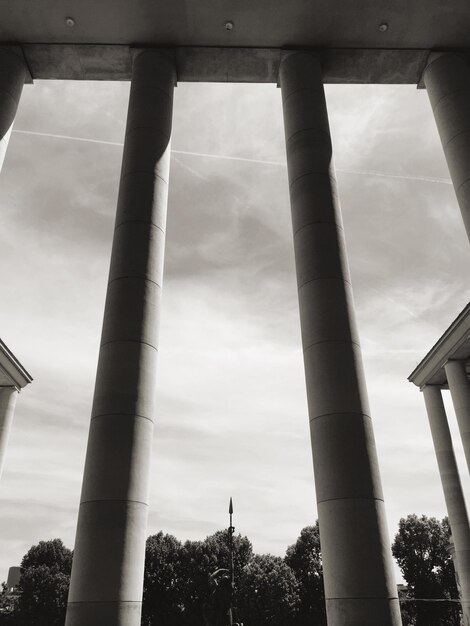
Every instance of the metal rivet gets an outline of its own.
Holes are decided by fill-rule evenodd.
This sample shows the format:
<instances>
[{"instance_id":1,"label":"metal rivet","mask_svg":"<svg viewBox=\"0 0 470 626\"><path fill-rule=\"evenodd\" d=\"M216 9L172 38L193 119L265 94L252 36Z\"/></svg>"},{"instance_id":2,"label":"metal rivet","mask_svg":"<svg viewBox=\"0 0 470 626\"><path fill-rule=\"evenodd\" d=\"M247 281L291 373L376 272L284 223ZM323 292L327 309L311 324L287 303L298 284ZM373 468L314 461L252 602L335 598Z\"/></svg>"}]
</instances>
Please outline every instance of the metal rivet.
<instances>
[{"instance_id":1,"label":"metal rivet","mask_svg":"<svg viewBox=\"0 0 470 626\"><path fill-rule=\"evenodd\" d=\"M381 23L379 26L379 31L382 32L382 33L387 31L389 27L390 26L386 23Z\"/></svg>"},{"instance_id":2,"label":"metal rivet","mask_svg":"<svg viewBox=\"0 0 470 626\"><path fill-rule=\"evenodd\" d=\"M69 27L74 27L75 25L75 21L72 17L69 17L65 18L65 24Z\"/></svg>"},{"instance_id":3,"label":"metal rivet","mask_svg":"<svg viewBox=\"0 0 470 626\"><path fill-rule=\"evenodd\" d=\"M228 32L229 31L233 30L234 25L232 21L227 21L225 24L225 28Z\"/></svg>"}]
</instances>

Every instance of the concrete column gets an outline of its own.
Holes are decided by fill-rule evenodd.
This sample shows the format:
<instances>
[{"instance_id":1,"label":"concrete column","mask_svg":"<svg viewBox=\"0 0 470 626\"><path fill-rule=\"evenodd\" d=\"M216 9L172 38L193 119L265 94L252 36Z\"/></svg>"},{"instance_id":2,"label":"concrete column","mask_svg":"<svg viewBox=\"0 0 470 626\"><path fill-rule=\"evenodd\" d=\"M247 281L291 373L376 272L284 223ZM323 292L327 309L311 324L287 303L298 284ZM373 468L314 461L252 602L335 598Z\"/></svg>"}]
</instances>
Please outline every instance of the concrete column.
<instances>
[{"instance_id":1,"label":"concrete column","mask_svg":"<svg viewBox=\"0 0 470 626\"><path fill-rule=\"evenodd\" d=\"M162 277L169 169L173 90L176 79L174 63L169 56L154 50L145 50L134 59L117 213L102 334L71 579L66 626L140 626L147 519L148 483L155 411L157 342Z\"/></svg>"},{"instance_id":2,"label":"concrete column","mask_svg":"<svg viewBox=\"0 0 470 626\"><path fill-rule=\"evenodd\" d=\"M1 387L0 390L0 479L2 474L4 464L6 449L12 424L15 406L18 393L16 387Z\"/></svg>"},{"instance_id":3,"label":"concrete column","mask_svg":"<svg viewBox=\"0 0 470 626\"><path fill-rule=\"evenodd\" d=\"M423 390L424 398L430 426L451 529L455 552L454 560L460 585L464 622L465 626L470 626L470 531L468 515L453 447L445 409L440 389L435 386L426 386Z\"/></svg>"},{"instance_id":4,"label":"concrete column","mask_svg":"<svg viewBox=\"0 0 470 626\"><path fill-rule=\"evenodd\" d=\"M328 626L397 626L401 623L375 445L356 325L340 210L332 161L332 148L320 64L313 54L302 52L285 53L280 68L280 82L282 93L302 336L324 575Z\"/></svg>"},{"instance_id":5,"label":"concrete column","mask_svg":"<svg viewBox=\"0 0 470 626\"><path fill-rule=\"evenodd\" d=\"M0 170L1 170L5 156L12 127L16 113L26 76L26 69L23 60L9 48L0 46Z\"/></svg>"},{"instance_id":6,"label":"concrete column","mask_svg":"<svg viewBox=\"0 0 470 626\"><path fill-rule=\"evenodd\" d=\"M467 378L465 362L456 360L445 363L445 370L454 408L456 415L468 468L470 472L470 384Z\"/></svg>"},{"instance_id":7,"label":"concrete column","mask_svg":"<svg viewBox=\"0 0 470 626\"><path fill-rule=\"evenodd\" d=\"M439 53L431 53L428 64L423 74L423 81L427 90L456 194L468 236L470 240L470 67L464 58L455 53Z\"/></svg>"}]
</instances>

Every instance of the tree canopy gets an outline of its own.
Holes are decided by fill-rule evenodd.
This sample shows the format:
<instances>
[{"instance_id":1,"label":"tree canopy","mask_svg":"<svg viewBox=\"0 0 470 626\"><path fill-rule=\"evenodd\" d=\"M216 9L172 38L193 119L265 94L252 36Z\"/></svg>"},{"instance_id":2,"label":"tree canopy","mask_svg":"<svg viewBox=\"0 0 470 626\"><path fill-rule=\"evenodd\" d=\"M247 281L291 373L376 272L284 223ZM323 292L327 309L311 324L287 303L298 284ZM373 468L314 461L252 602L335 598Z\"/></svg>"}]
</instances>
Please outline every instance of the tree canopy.
<instances>
[{"instance_id":1,"label":"tree canopy","mask_svg":"<svg viewBox=\"0 0 470 626\"><path fill-rule=\"evenodd\" d=\"M229 551L228 534L226 530L209 535L204 541L187 541L183 544L170 535L165 535L161 532L147 539L143 606L144 624L153 624L157 616L160 624L167 626L203 623L203 609L212 594L210 575L219 568L229 568ZM253 556L252 544L245 536L233 536L235 580L239 581L244 568ZM235 587L235 598L238 591Z\"/></svg>"},{"instance_id":2,"label":"tree canopy","mask_svg":"<svg viewBox=\"0 0 470 626\"><path fill-rule=\"evenodd\" d=\"M448 602L425 602L430 599L459 599L452 559L448 549L450 541L450 530L447 518L440 521L433 517L412 515L400 519L398 531L392 545L392 552L408 585L408 597L418 601L407 604L407 611L411 625L420 626L459 626L459 604Z\"/></svg>"},{"instance_id":3,"label":"tree canopy","mask_svg":"<svg viewBox=\"0 0 470 626\"><path fill-rule=\"evenodd\" d=\"M314 526L308 526L303 529L295 544L289 546L286 553L285 562L292 570L299 584L300 607L297 619L298 626L305 626L313 624L317 626L326 626L326 618L321 551L318 520Z\"/></svg>"},{"instance_id":4,"label":"tree canopy","mask_svg":"<svg viewBox=\"0 0 470 626\"><path fill-rule=\"evenodd\" d=\"M183 583L181 575L181 567L182 545L174 536L160 533L149 537L146 544L146 561L144 579L143 611L142 624L151 626L154 615L159 614L161 622L169 626L178 626L181 622L183 605L180 601L180 597L183 591Z\"/></svg>"},{"instance_id":5,"label":"tree canopy","mask_svg":"<svg viewBox=\"0 0 470 626\"><path fill-rule=\"evenodd\" d=\"M322 615L323 595L314 599L309 598L309 592L317 593L321 587L321 560L319 554L318 526L304 529L297 543L288 550L291 566L287 559L270 555L254 555L251 543L248 538L238 535L233 537L235 586L233 592L234 620L253 626L280 626L307 623L300 621L300 616ZM214 590L212 574L219 570L229 570L229 535L225 530L216 532L202 541L187 541L183 544L172 536L159 533L150 537L147 541L144 587L143 624L150 626L157 622L163 626L179 626L203 624L208 615L217 620L213 608ZM294 567L300 572L307 563L309 570L302 578L297 579ZM302 611L302 597L309 606ZM322 626L323 621L311 622Z\"/></svg>"},{"instance_id":6,"label":"tree canopy","mask_svg":"<svg viewBox=\"0 0 470 626\"><path fill-rule=\"evenodd\" d=\"M20 580L18 589L19 595L13 613L8 616L9 621L4 622L18 626L64 626L72 560L72 552L64 546L60 539L54 539L49 541L42 541L32 547L22 559Z\"/></svg>"},{"instance_id":7,"label":"tree canopy","mask_svg":"<svg viewBox=\"0 0 470 626\"><path fill-rule=\"evenodd\" d=\"M142 626L202 626L206 625L225 626L227 601L232 591L228 574L230 554L228 530L220 530L200 541L180 541L171 535L160 532L148 538L146 546L142 622ZM239 535L233 536L235 585L233 589L234 621L250 626L326 626L322 563L318 522L302 529L296 542L288 547L284 558L267 554L254 554L249 538ZM413 514L401 520L391 549L409 587L405 597L401 591L403 626L459 626L459 603L421 601L458 599L458 594L452 561L449 551L450 531L447 519L439 520ZM14 599L5 588L0 595L0 625L21 626L63 626L64 622L73 553L65 547L59 538L34 545L22 559L18 596Z\"/></svg>"},{"instance_id":8,"label":"tree canopy","mask_svg":"<svg viewBox=\"0 0 470 626\"><path fill-rule=\"evenodd\" d=\"M293 572L283 559L269 554L255 555L246 565L242 573L240 584L240 591L237 601L239 621L254 626L289 626L295 621L300 607L299 585Z\"/></svg>"}]
</instances>

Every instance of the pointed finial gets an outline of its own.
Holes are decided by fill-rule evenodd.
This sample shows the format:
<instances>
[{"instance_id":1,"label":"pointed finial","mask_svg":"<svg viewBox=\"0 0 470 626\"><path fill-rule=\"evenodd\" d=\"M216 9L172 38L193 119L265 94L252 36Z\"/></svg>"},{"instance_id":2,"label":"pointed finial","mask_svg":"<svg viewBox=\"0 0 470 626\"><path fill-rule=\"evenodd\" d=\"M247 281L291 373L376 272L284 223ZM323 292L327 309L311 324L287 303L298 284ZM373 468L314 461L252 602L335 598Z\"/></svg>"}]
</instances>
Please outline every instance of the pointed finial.
<instances>
[{"instance_id":1,"label":"pointed finial","mask_svg":"<svg viewBox=\"0 0 470 626\"><path fill-rule=\"evenodd\" d=\"M232 497L230 497L229 510L229 514L233 514L233 508Z\"/></svg>"}]
</instances>

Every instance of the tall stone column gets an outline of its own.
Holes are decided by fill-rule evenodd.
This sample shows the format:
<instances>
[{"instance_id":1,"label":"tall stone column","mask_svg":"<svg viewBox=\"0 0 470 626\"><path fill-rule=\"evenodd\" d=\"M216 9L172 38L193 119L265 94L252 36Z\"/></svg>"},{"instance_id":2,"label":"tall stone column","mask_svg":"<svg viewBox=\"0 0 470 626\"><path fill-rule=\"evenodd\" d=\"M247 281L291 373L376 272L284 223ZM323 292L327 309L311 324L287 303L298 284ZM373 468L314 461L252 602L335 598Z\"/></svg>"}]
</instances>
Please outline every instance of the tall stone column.
<instances>
[{"instance_id":1,"label":"tall stone column","mask_svg":"<svg viewBox=\"0 0 470 626\"><path fill-rule=\"evenodd\" d=\"M464 625L470 626L470 529L468 515L453 447L445 409L440 389L435 386L424 386L423 393L427 412L443 490L451 529L455 552L455 562L461 590Z\"/></svg>"},{"instance_id":2,"label":"tall stone column","mask_svg":"<svg viewBox=\"0 0 470 626\"><path fill-rule=\"evenodd\" d=\"M148 503L148 483L155 409L158 322L160 309L169 168L173 92L176 76L173 59L155 50L146 50L137 55L134 61L116 220L99 358L73 563L66 626L140 626Z\"/></svg>"},{"instance_id":3,"label":"tall stone column","mask_svg":"<svg viewBox=\"0 0 470 626\"><path fill-rule=\"evenodd\" d=\"M0 477L1 479L4 463L5 455L13 418L18 392L15 386L9 387L0 387Z\"/></svg>"},{"instance_id":4,"label":"tall stone column","mask_svg":"<svg viewBox=\"0 0 470 626\"><path fill-rule=\"evenodd\" d=\"M465 362L456 360L450 360L445 365L445 371L459 428L467 464L470 472L470 383L467 378Z\"/></svg>"},{"instance_id":5,"label":"tall stone column","mask_svg":"<svg viewBox=\"0 0 470 626\"><path fill-rule=\"evenodd\" d=\"M0 169L1 171L7 148L10 134L19 102L26 76L26 69L23 60L8 47L4 47L0 46Z\"/></svg>"},{"instance_id":6,"label":"tall stone column","mask_svg":"<svg viewBox=\"0 0 470 626\"><path fill-rule=\"evenodd\" d=\"M427 90L456 194L466 229L468 238L470 239L470 67L465 59L456 53L445 53L437 52L431 54L428 64L423 74L423 81Z\"/></svg>"},{"instance_id":7,"label":"tall stone column","mask_svg":"<svg viewBox=\"0 0 470 626\"><path fill-rule=\"evenodd\" d=\"M357 331L341 216L332 161L332 148L320 64L315 55L305 52L286 52L280 67L280 82L282 93L302 337L323 565L328 626L399 626L401 622L387 529L378 463Z\"/></svg>"}]
</instances>

